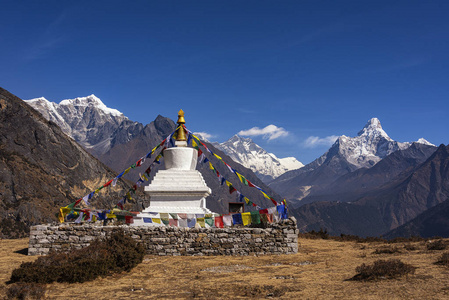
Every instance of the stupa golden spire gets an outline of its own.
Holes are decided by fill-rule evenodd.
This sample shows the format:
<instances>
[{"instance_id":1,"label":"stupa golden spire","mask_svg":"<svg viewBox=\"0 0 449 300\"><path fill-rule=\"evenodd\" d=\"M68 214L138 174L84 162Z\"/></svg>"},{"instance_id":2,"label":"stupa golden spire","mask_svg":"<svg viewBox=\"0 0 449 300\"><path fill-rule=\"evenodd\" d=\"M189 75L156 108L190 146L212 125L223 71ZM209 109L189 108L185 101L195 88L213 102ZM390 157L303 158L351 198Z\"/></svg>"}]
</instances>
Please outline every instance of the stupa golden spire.
<instances>
[{"instance_id":1,"label":"stupa golden spire","mask_svg":"<svg viewBox=\"0 0 449 300\"><path fill-rule=\"evenodd\" d=\"M177 123L179 128L178 129L176 135L176 140L179 141L185 141L187 140L183 126L185 124L184 113L182 109L178 112L178 118Z\"/></svg>"}]
</instances>

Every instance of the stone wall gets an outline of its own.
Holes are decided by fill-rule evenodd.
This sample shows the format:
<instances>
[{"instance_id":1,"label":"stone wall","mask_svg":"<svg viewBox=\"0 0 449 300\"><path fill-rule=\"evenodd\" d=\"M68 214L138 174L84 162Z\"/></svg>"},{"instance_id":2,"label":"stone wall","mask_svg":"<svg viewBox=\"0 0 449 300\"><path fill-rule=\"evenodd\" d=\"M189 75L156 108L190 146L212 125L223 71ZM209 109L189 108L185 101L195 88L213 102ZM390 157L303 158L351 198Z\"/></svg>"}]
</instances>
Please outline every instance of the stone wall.
<instances>
[{"instance_id":1,"label":"stone wall","mask_svg":"<svg viewBox=\"0 0 449 300\"><path fill-rule=\"evenodd\" d=\"M235 227L227 228L193 228L134 226L123 225L113 226L101 226L93 224L38 225L31 227L28 255L46 255L50 250L66 251L70 249L85 247L98 238L103 238L111 233L115 229L119 228L136 240L145 242L147 249L147 254L159 255L163 256L168 255L253 255L280 254L287 254L298 253L298 235L299 231L296 226L296 219L292 217L279 223L269 224L267 228L249 228L245 227L239 228Z\"/></svg>"}]
</instances>

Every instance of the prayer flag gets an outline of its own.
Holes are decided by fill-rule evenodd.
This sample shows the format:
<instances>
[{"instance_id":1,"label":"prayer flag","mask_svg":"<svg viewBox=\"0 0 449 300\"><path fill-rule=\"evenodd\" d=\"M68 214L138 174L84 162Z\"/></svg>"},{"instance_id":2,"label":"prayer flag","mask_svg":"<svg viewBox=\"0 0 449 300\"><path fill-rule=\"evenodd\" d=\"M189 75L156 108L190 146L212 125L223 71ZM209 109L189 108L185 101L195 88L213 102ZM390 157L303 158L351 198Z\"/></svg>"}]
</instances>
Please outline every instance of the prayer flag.
<instances>
[{"instance_id":1,"label":"prayer flag","mask_svg":"<svg viewBox=\"0 0 449 300\"><path fill-rule=\"evenodd\" d=\"M194 217L192 218L188 218L187 221L187 226L190 228L194 228L196 223L196 219Z\"/></svg>"},{"instance_id":2,"label":"prayer flag","mask_svg":"<svg viewBox=\"0 0 449 300\"><path fill-rule=\"evenodd\" d=\"M84 212L80 212L79 216L78 217L75 221L75 223L80 223L82 221L84 214Z\"/></svg>"},{"instance_id":3,"label":"prayer flag","mask_svg":"<svg viewBox=\"0 0 449 300\"><path fill-rule=\"evenodd\" d=\"M60 208L58 218L61 224L62 222L63 224L65 216L63 212L62 208Z\"/></svg>"},{"instance_id":4,"label":"prayer flag","mask_svg":"<svg viewBox=\"0 0 449 300\"><path fill-rule=\"evenodd\" d=\"M251 213L251 223L254 224L260 224L260 222L261 224L260 215L259 211L254 211L252 212Z\"/></svg>"},{"instance_id":5,"label":"prayer flag","mask_svg":"<svg viewBox=\"0 0 449 300\"><path fill-rule=\"evenodd\" d=\"M142 158L138 160L135 165L138 167L140 167L142 163Z\"/></svg>"},{"instance_id":6,"label":"prayer flag","mask_svg":"<svg viewBox=\"0 0 449 300\"><path fill-rule=\"evenodd\" d=\"M185 228L188 227L187 220L187 218L182 218L178 219L178 226L181 227Z\"/></svg>"},{"instance_id":7,"label":"prayer flag","mask_svg":"<svg viewBox=\"0 0 449 300\"><path fill-rule=\"evenodd\" d=\"M237 172L234 173L238 176L238 177L241 182L246 186L248 186L248 182L246 178L244 176Z\"/></svg>"},{"instance_id":8,"label":"prayer flag","mask_svg":"<svg viewBox=\"0 0 449 300\"><path fill-rule=\"evenodd\" d=\"M111 184L113 180L112 179L106 183L103 187L106 187L110 185Z\"/></svg>"},{"instance_id":9,"label":"prayer flag","mask_svg":"<svg viewBox=\"0 0 449 300\"><path fill-rule=\"evenodd\" d=\"M241 213L234 213L236 214L232 214L232 218L234 226L235 225L241 225L243 224L242 215Z\"/></svg>"},{"instance_id":10,"label":"prayer flag","mask_svg":"<svg viewBox=\"0 0 449 300\"><path fill-rule=\"evenodd\" d=\"M153 223L161 224L161 219L159 218L152 218Z\"/></svg>"},{"instance_id":11,"label":"prayer flag","mask_svg":"<svg viewBox=\"0 0 449 300\"><path fill-rule=\"evenodd\" d=\"M230 172L235 173L236 172L230 165L223 161L226 166L227 166L230 171Z\"/></svg>"},{"instance_id":12,"label":"prayer flag","mask_svg":"<svg viewBox=\"0 0 449 300\"><path fill-rule=\"evenodd\" d=\"M115 177L113 180L112 185L114 187L115 187L119 177Z\"/></svg>"},{"instance_id":13,"label":"prayer flag","mask_svg":"<svg viewBox=\"0 0 449 300\"><path fill-rule=\"evenodd\" d=\"M219 228L223 228L224 226L223 220L223 216L216 216L214 219L214 221L215 227Z\"/></svg>"},{"instance_id":14,"label":"prayer flag","mask_svg":"<svg viewBox=\"0 0 449 300\"><path fill-rule=\"evenodd\" d=\"M206 227L209 226L209 227L213 227L214 225L214 220L211 216L209 217L205 217L205 221Z\"/></svg>"},{"instance_id":15,"label":"prayer flag","mask_svg":"<svg viewBox=\"0 0 449 300\"><path fill-rule=\"evenodd\" d=\"M223 222L225 226L232 226L232 216L229 214L221 216L223 217Z\"/></svg>"},{"instance_id":16,"label":"prayer flag","mask_svg":"<svg viewBox=\"0 0 449 300\"><path fill-rule=\"evenodd\" d=\"M152 223L152 219L150 218L143 218L144 223Z\"/></svg>"},{"instance_id":17,"label":"prayer flag","mask_svg":"<svg viewBox=\"0 0 449 300\"><path fill-rule=\"evenodd\" d=\"M89 195L87 195L82 198L84 202L88 207L90 204L88 200L89 199Z\"/></svg>"},{"instance_id":18,"label":"prayer flag","mask_svg":"<svg viewBox=\"0 0 449 300\"><path fill-rule=\"evenodd\" d=\"M277 212L279 213L279 217L282 219L287 219L288 217L287 210L284 204L280 205L278 205L277 208Z\"/></svg>"},{"instance_id":19,"label":"prayer flag","mask_svg":"<svg viewBox=\"0 0 449 300\"><path fill-rule=\"evenodd\" d=\"M198 224L203 228L205 228L205 218L203 217L198 218L196 219Z\"/></svg>"},{"instance_id":20,"label":"prayer flag","mask_svg":"<svg viewBox=\"0 0 449 300\"><path fill-rule=\"evenodd\" d=\"M176 219L169 219L169 225L174 227L178 227L178 220Z\"/></svg>"},{"instance_id":21,"label":"prayer flag","mask_svg":"<svg viewBox=\"0 0 449 300\"><path fill-rule=\"evenodd\" d=\"M269 222L268 219L268 214L263 213L265 214L260 214L260 219L263 224L267 224Z\"/></svg>"},{"instance_id":22,"label":"prayer flag","mask_svg":"<svg viewBox=\"0 0 449 300\"><path fill-rule=\"evenodd\" d=\"M192 140L192 147L198 150L199 150L199 147L195 140Z\"/></svg>"},{"instance_id":23,"label":"prayer flag","mask_svg":"<svg viewBox=\"0 0 449 300\"><path fill-rule=\"evenodd\" d=\"M167 213L160 213L160 217L163 223L163 224L168 225L169 225L169 214Z\"/></svg>"},{"instance_id":24,"label":"prayer flag","mask_svg":"<svg viewBox=\"0 0 449 300\"><path fill-rule=\"evenodd\" d=\"M249 212L244 212L246 213L241 213L242 221L244 226L248 226L247 225L251 224L251 213Z\"/></svg>"}]
</instances>

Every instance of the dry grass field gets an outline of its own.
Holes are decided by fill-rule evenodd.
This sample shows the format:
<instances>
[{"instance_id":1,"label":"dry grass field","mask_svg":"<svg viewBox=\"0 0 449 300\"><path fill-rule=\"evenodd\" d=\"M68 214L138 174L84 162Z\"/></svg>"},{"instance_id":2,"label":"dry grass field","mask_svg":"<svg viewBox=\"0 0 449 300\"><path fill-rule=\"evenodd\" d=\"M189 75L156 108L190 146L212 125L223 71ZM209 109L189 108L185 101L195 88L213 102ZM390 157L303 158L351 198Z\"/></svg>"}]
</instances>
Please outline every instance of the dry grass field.
<instances>
[{"instance_id":1,"label":"dry grass field","mask_svg":"<svg viewBox=\"0 0 449 300\"><path fill-rule=\"evenodd\" d=\"M115 275L80 284L55 283L46 285L46 299L74 298L93 299L121 299L125 298L142 299L189 299L193 298L206 299L278 298L285 299L326 299L333 298L358 299L449 299L449 267L435 265L434 263L445 251L428 251L425 242L401 243L390 245L377 242L363 243L316 239L300 239L299 253L294 255L251 257L170 257L146 256L143 262L130 272ZM377 260L394 258L417 267L415 273L398 279L393 279L363 282L347 280L356 274L355 268L363 263L370 264ZM18 240L0 240L0 292L3 297L8 289L7 283L13 269L18 267L22 262L33 261L37 258L23 255L28 243L28 238ZM386 248L396 247L400 251L391 254L385 253L375 254Z\"/></svg>"}]
</instances>

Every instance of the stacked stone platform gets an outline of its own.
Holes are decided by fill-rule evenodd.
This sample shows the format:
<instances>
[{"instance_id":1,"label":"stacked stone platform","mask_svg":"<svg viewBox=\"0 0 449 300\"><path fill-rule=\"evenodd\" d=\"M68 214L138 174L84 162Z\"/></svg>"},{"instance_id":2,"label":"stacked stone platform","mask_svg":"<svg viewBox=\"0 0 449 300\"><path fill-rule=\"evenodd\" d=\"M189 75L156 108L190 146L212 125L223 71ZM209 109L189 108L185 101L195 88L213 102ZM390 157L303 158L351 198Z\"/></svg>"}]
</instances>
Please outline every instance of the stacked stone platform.
<instances>
[{"instance_id":1,"label":"stacked stone platform","mask_svg":"<svg viewBox=\"0 0 449 300\"><path fill-rule=\"evenodd\" d=\"M228 228L194 228L131 226L124 225L110 226L101 226L93 224L72 224L50 225L39 225L31 227L28 255L45 255L52 251L65 251L85 247L96 240L107 236L116 229L119 229L136 240L145 242L147 254L164 256L223 255L256 255L279 254L292 254L298 252L298 235L299 231L296 226L296 219L292 217L279 223L269 224L267 228L232 227Z\"/></svg>"}]
</instances>

